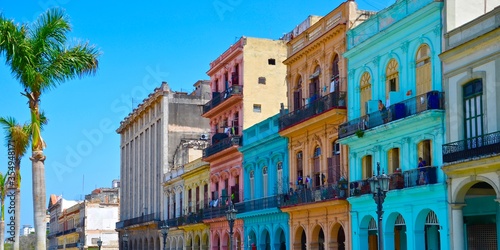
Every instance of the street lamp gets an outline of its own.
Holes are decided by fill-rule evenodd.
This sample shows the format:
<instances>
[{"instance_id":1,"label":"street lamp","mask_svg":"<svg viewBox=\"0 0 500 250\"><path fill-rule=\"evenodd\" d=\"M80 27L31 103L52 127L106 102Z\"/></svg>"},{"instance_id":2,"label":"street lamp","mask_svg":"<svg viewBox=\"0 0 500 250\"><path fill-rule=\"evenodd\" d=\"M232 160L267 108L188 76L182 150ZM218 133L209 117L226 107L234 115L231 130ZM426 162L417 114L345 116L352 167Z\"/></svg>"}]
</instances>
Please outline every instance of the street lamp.
<instances>
[{"instance_id":1,"label":"street lamp","mask_svg":"<svg viewBox=\"0 0 500 250\"><path fill-rule=\"evenodd\" d=\"M129 237L127 233L124 233L124 235L122 237L124 245L125 250L128 250L128 237Z\"/></svg>"},{"instance_id":2,"label":"street lamp","mask_svg":"<svg viewBox=\"0 0 500 250\"><path fill-rule=\"evenodd\" d=\"M166 222L161 226L161 233L163 237L163 250L166 250L166 240L169 229L169 228Z\"/></svg>"},{"instance_id":3,"label":"street lamp","mask_svg":"<svg viewBox=\"0 0 500 250\"><path fill-rule=\"evenodd\" d=\"M374 176L368 179L370 186L371 192L373 193L373 197L377 205L378 227L377 225L378 233L378 249L383 250L382 226L383 204L384 200L389 189L389 178L383 171L381 176L380 173L380 163L377 163L377 176Z\"/></svg>"},{"instance_id":4,"label":"street lamp","mask_svg":"<svg viewBox=\"0 0 500 250\"><path fill-rule=\"evenodd\" d=\"M97 242L98 248L100 250L101 250L102 243L103 243L100 237Z\"/></svg>"},{"instance_id":5,"label":"street lamp","mask_svg":"<svg viewBox=\"0 0 500 250\"><path fill-rule=\"evenodd\" d=\"M226 212L226 217L228 221L230 231L229 232L230 239L229 246L229 250L232 250L233 248L233 230L234 224L236 217L237 210L234 209L234 205L231 203L229 206L228 210Z\"/></svg>"}]
</instances>

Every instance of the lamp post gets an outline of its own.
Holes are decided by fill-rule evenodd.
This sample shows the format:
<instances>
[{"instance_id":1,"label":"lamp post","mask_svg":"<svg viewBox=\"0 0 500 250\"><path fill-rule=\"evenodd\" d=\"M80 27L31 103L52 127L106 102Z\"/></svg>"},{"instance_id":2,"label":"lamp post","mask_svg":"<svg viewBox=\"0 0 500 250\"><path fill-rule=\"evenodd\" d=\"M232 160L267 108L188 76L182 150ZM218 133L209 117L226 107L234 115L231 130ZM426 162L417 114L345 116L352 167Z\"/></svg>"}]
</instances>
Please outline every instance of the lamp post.
<instances>
[{"instance_id":1,"label":"lamp post","mask_svg":"<svg viewBox=\"0 0 500 250\"><path fill-rule=\"evenodd\" d=\"M226 212L226 217L228 221L230 231L229 232L229 250L232 250L233 248L233 230L234 224L236 217L237 210L234 209L234 204L233 206L232 201L227 211Z\"/></svg>"},{"instance_id":2,"label":"lamp post","mask_svg":"<svg viewBox=\"0 0 500 250\"><path fill-rule=\"evenodd\" d=\"M103 243L100 237L97 242L98 248L100 250L101 250L102 243Z\"/></svg>"},{"instance_id":3,"label":"lamp post","mask_svg":"<svg viewBox=\"0 0 500 250\"><path fill-rule=\"evenodd\" d=\"M129 237L127 233L124 233L124 235L122 237L124 245L125 250L128 250L128 237Z\"/></svg>"},{"instance_id":4,"label":"lamp post","mask_svg":"<svg viewBox=\"0 0 500 250\"><path fill-rule=\"evenodd\" d=\"M169 228L166 222L161 226L161 233L163 237L163 250L166 250L166 240L169 229Z\"/></svg>"},{"instance_id":5,"label":"lamp post","mask_svg":"<svg viewBox=\"0 0 500 250\"><path fill-rule=\"evenodd\" d=\"M380 163L377 163L377 176L374 176L368 179L370 186L371 192L373 193L373 197L377 205L377 209L378 223L377 227L378 231L378 249L383 250L382 222L383 208L383 203L385 199L387 193L389 189L389 177L384 173L380 174Z\"/></svg>"}]
</instances>

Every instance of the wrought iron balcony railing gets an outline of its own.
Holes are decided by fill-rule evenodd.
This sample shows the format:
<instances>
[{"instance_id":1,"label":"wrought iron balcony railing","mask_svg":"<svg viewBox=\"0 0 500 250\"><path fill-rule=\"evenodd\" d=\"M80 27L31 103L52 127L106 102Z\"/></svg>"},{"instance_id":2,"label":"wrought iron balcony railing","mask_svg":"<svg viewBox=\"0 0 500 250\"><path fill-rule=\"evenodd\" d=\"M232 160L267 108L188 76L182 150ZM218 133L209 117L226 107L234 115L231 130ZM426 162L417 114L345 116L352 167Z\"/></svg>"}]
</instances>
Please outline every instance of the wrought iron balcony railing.
<instances>
[{"instance_id":1,"label":"wrought iron balcony railing","mask_svg":"<svg viewBox=\"0 0 500 250\"><path fill-rule=\"evenodd\" d=\"M243 86L238 85L234 85L230 87L225 91L221 92L213 92L213 96L211 101L207 102L203 107L203 114L204 114L208 112L231 97L237 95L242 95L243 91Z\"/></svg>"},{"instance_id":2,"label":"wrought iron balcony railing","mask_svg":"<svg viewBox=\"0 0 500 250\"><path fill-rule=\"evenodd\" d=\"M129 226L140 224L148 222L155 221L155 222L160 221L160 213L153 213L151 214L145 215L130 219L122 221L117 222L116 225L116 229L122 229Z\"/></svg>"},{"instance_id":3,"label":"wrought iron balcony railing","mask_svg":"<svg viewBox=\"0 0 500 250\"><path fill-rule=\"evenodd\" d=\"M340 185L337 183L333 184L328 184L324 186L309 188L301 187L292 192L282 195L283 198L280 204L281 207L311 203L327 201L328 200L345 199L347 196L347 185Z\"/></svg>"},{"instance_id":4,"label":"wrought iron balcony railing","mask_svg":"<svg viewBox=\"0 0 500 250\"><path fill-rule=\"evenodd\" d=\"M401 189L424 185L434 184L437 183L437 167L429 166L413 169L397 173L389 174L390 179L389 184L389 190ZM358 196L371 193L370 185L367 178L366 180L355 181L350 183L350 196Z\"/></svg>"},{"instance_id":5,"label":"wrought iron balcony railing","mask_svg":"<svg viewBox=\"0 0 500 250\"><path fill-rule=\"evenodd\" d=\"M386 123L394 121L429 110L444 110L445 107L444 103L444 92L431 91L429 92L394 104L384 111L376 111L361 117L349 121L340 125L339 128L339 138L343 138L354 134L359 131L362 131L382 125Z\"/></svg>"},{"instance_id":6,"label":"wrought iron balcony railing","mask_svg":"<svg viewBox=\"0 0 500 250\"><path fill-rule=\"evenodd\" d=\"M228 137L223 139L216 144L211 145L211 146L204 149L203 152L203 158L208 157L224 150L233 146L241 146L242 144L242 136L231 136L233 137Z\"/></svg>"},{"instance_id":7,"label":"wrought iron balcony railing","mask_svg":"<svg viewBox=\"0 0 500 250\"><path fill-rule=\"evenodd\" d=\"M336 91L324 96L305 106L300 109L296 110L292 112L279 117L279 130L282 130L306 120L315 116L323 113L333 108L337 108L346 109L346 92Z\"/></svg>"},{"instance_id":8,"label":"wrought iron balcony railing","mask_svg":"<svg viewBox=\"0 0 500 250\"><path fill-rule=\"evenodd\" d=\"M442 145L443 157L443 162L447 163L464 160L485 156L497 154L500 154L500 131L496 131L498 132L491 133L476 137L454 142Z\"/></svg>"},{"instance_id":9,"label":"wrought iron balcony railing","mask_svg":"<svg viewBox=\"0 0 500 250\"><path fill-rule=\"evenodd\" d=\"M250 200L238 203L235 204L235 209L240 213L256 211L271 208L277 208L279 203L280 197L275 195L269 197L257 199Z\"/></svg>"}]
</instances>

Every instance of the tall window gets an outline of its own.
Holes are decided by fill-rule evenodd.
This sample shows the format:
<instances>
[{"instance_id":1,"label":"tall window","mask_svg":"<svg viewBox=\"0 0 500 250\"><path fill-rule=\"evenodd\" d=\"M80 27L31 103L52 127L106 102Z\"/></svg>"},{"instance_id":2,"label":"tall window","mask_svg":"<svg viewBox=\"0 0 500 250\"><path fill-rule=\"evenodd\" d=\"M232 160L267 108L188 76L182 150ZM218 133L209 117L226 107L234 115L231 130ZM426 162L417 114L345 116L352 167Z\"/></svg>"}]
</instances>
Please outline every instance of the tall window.
<instances>
[{"instance_id":1,"label":"tall window","mask_svg":"<svg viewBox=\"0 0 500 250\"><path fill-rule=\"evenodd\" d=\"M398 63L395 59L391 59L388 64L386 70L386 99L389 99L389 92L394 91L399 91L399 80L398 67Z\"/></svg>"},{"instance_id":2,"label":"tall window","mask_svg":"<svg viewBox=\"0 0 500 250\"><path fill-rule=\"evenodd\" d=\"M232 131L234 135L239 135L239 112L235 112L234 116L233 117L232 125L233 131Z\"/></svg>"},{"instance_id":3,"label":"tall window","mask_svg":"<svg viewBox=\"0 0 500 250\"><path fill-rule=\"evenodd\" d=\"M428 166L432 166L431 151L431 141L429 140L425 140L418 143L417 147L418 151L418 157L422 157L425 162L425 165ZM415 168L418 166L416 163Z\"/></svg>"},{"instance_id":4,"label":"tall window","mask_svg":"<svg viewBox=\"0 0 500 250\"><path fill-rule=\"evenodd\" d=\"M482 145L482 141L477 138L484 134L483 125L483 94L482 79L476 79L468 83L463 86L464 126L465 131L464 132L465 137L467 140L467 148L474 148Z\"/></svg>"},{"instance_id":5,"label":"tall window","mask_svg":"<svg viewBox=\"0 0 500 250\"><path fill-rule=\"evenodd\" d=\"M321 168L320 164L321 148L318 146L317 146L314 151L314 159L313 157L314 172L313 172L315 176L314 180L314 184L317 188L321 183L320 177L321 175Z\"/></svg>"},{"instance_id":6,"label":"tall window","mask_svg":"<svg viewBox=\"0 0 500 250\"><path fill-rule=\"evenodd\" d=\"M304 182L303 169L303 159L302 151L299 151L296 155L297 176L297 184L298 186L302 186Z\"/></svg>"},{"instance_id":7,"label":"tall window","mask_svg":"<svg viewBox=\"0 0 500 250\"><path fill-rule=\"evenodd\" d=\"M268 195L268 169L266 165L265 168L264 166L262 170L263 184L263 197L267 197Z\"/></svg>"},{"instance_id":8,"label":"tall window","mask_svg":"<svg viewBox=\"0 0 500 250\"><path fill-rule=\"evenodd\" d=\"M332 63L332 75L331 80L336 80L338 79L340 74L339 69L339 59L338 55L335 55L335 56Z\"/></svg>"},{"instance_id":9,"label":"tall window","mask_svg":"<svg viewBox=\"0 0 500 250\"><path fill-rule=\"evenodd\" d=\"M255 197L254 196L254 172L253 169L250 173L250 198L252 201Z\"/></svg>"},{"instance_id":10,"label":"tall window","mask_svg":"<svg viewBox=\"0 0 500 250\"><path fill-rule=\"evenodd\" d=\"M237 63L234 67L234 69L231 75L231 81L232 85L239 85L239 66Z\"/></svg>"},{"instance_id":11,"label":"tall window","mask_svg":"<svg viewBox=\"0 0 500 250\"><path fill-rule=\"evenodd\" d=\"M397 169L400 167L399 154L399 148L393 148L388 151L388 172L390 173L394 173L396 169Z\"/></svg>"},{"instance_id":12,"label":"tall window","mask_svg":"<svg viewBox=\"0 0 500 250\"><path fill-rule=\"evenodd\" d=\"M320 67L318 66L317 65L312 76L310 77L312 77L311 81L309 85L309 97L310 97L309 101L310 103L315 101L320 95L319 96L320 86L319 78L320 72Z\"/></svg>"},{"instance_id":13,"label":"tall window","mask_svg":"<svg viewBox=\"0 0 500 250\"><path fill-rule=\"evenodd\" d=\"M283 174L282 163L281 161L277 163L277 188L278 186L277 194L282 194L283 192Z\"/></svg>"},{"instance_id":14,"label":"tall window","mask_svg":"<svg viewBox=\"0 0 500 250\"><path fill-rule=\"evenodd\" d=\"M302 106L302 78L300 77L297 81L297 83L295 87L294 92L293 100L294 110L299 110Z\"/></svg>"},{"instance_id":15,"label":"tall window","mask_svg":"<svg viewBox=\"0 0 500 250\"><path fill-rule=\"evenodd\" d=\"M366 105L367 101L371 100L371 76L368 72L364 72L361 78L360 85L360 101L361 111L361 115L366 115L367 110L366 109Z\"/></svg>"},{"instance_id":16,"label":"tall window","mask_svg":"<svg viewBox=\"0 0 500 250\"><path fill-rule=\"evenodd\" d=\"M336 182L340 179L341 172L340 174L340 145L337 141L333 141L332 144L332 151L331 156L328 160L328 184Z\"/></svg>"},{"instance_id":17,"label":"tall window","mask_svg":"<svg viewBox=\"0 0 500 250\"><path fill-rule=\"evenodd\" d=\"M428 45L424 44L420 46L417 52L416 59L416 86L417 96L428 92L431 90L432 79L432 75L430 53L430 49Z\"/></svg>"},{"instance_id":18,"label":"tall window","mask_svg":"<svg viewBox=\"0 0 500 250\"><path fill-rule=\"evenodd\" d=\"M362 171L363 179L366 179L372 177L373 173L372 164L372 156L370 155L368 155L362 158Z\"/></svg>"}]
</instances>

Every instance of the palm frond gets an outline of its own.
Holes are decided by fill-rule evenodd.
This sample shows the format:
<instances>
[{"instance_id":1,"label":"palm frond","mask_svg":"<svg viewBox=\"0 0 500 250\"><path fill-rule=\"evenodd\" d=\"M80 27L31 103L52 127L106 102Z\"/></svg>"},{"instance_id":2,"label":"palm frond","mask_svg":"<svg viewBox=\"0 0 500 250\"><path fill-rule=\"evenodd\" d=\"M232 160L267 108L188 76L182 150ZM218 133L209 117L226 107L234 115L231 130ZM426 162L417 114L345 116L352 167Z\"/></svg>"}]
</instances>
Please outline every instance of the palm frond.
<instances>
[{"instance_id":1,"label":"palm frond","mask_svg":"<svg viewBox=\"0 0 500 250\"><path fill-rule=\"evenodd\" d=\"M93 75L97 71L98 65L98 61L97 57L101 54L95 46L87 44L78 44L71 48L58 51L57 50L50 61L50 64L44 72L44 78L49 80L50 85L42 86L43 90L53 87L53 84L58 84L77 77L82 77L86 75Z\"/></svg>"},{"instance_id":2,"label":"palm frond","mask_svg":"<svg viewBox=\"0 0 500 250\"><path fill-rule=\"evenodd\" d=\"M12 128L17 125L17 121L12 117L0 117L0 124L6 132L5 135L6 146L8 146L12 140L12 133L10 132L11 128Z\"/></svg>"},{"instance_id":3,"label":"palm frond","mask_svg":"<svg viewBox=\"0 0 500 250\"><path fill-rule=\"evenodd\" d=\"M30 32L34 55L38 64L39 64L46 60L46 53L51 50L64 47L67 38L65 34L71 30L68 18L61 9L54 8L48 10L40 16L32 27L33 27Z\"/></svg>"},{"instance_id":4,"label":"palm frond","mask_svg":"<svg viewBox=\"0 0 500 250\"><path fill-rule=\"evenodd\" d=\"M20 160L25 154L27 150L30 143L31 134L30 127L28 124L21 125L16 122L15 118L11 117L0 117L0 123L3 127L6 133L6 144L12 144L14 152L16 159Z\"/></svg>"}]
</instances>

